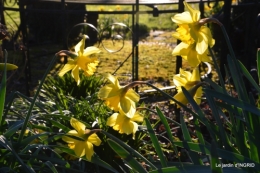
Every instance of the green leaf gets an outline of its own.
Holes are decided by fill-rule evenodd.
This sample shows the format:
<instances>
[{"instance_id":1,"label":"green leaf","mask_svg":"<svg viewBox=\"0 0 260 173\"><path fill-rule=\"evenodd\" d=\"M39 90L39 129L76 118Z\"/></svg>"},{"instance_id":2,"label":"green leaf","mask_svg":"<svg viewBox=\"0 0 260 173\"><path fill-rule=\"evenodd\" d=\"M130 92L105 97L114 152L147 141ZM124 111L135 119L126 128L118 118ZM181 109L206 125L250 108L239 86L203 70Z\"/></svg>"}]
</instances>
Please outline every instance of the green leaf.
<instances>
[{"instance_id":1,"label":"green leaf","mask_svg":"<svg viewBox=\"0 0 260 173\"><path fill-rule=\"evenodd\" d=\"M7 54L5 50L5 62L3 70L4 70L1 83L0 86L0 126L2 126L2 119L4 111L5 100L6 90L6 68ZM1 134L3 133L1 132L0 132Z\"/></svg>"},{"instance_id":2,"label":"green leaf","mask_svg":"<svg viewBox=\"0 0 260 173\"><path fill-rule=\"evenodd\" d=\"M25 146L29 144L34 140L40 137L49 136L47 135L51 133L42 133L40 134L36 134L32 136L30 136L22 140L21 145L21 146Z\"/></svg>"},{"instance_id":3,"label":"green leaf","mask_svg":"<svg viewBox=\"0 0 260 173\"><path fill-rule=\"evenodd\" d=\"M23 161L18 155L6 139L3 135L0 135L0 145L1 145L5 148L11 152L16 159L21 165L25 172L31 173L35 173L35 171L23 162Z\"/></svg>"},{"instance_id":4,"label":"green leaf","mask_svg":"<svg viewBox=\"0 0 260 173\"><path fill-rule=\"evenodd\" d=\"M211 157L210 164L212 172L213 173L222 173L222 168L218 166L215 165L219 165L221 164L219 159L217 158L219 157L217 151L217 146L215 142L216 141L211 141L211 152L210 159Z\"/></svg>"},{"instance_id":5,"label":"green leaf","mask_svg":"<svg viewBox=\"0 0 260 173\"><path fill-rule=\"evenodd\" d=\"M8 139L14 134L16 133L19 128L23 125L24 121L23 120L19 121L15 122L16 123L9 128L7 130L4 134L4 136Z\"/></svg>"},{"instance_id":6,"label":"green leaf","mask_svg":"<svg viewBox=\"0 0 260 173\"><path fill-rule=\"evenodd\" d=\"M260 92L260 87L259 86L255 81L251 75L243 64L239 61L238 61L242 72L243 74L249 81L254 87L256 89L259 94Z\"/></svg>"},{"instance_id":7,"label":"green leaf","mask_svg":"<svg viewBox=\"0 0 260 173\"><path fill-rule=\"evenodd\" d=\"M54 166L50 161L46 161L44 164L48 166L52 171L54 173L58 173L58 172Z\"/></svg>"},{"instance_id":8,"label":"green leaf","mask_svg":"<svg viewBox=\"0 0 260 173\"><path fill-rule=\"evenodd\" d=\"M257 53L257 66L258 78L259 86L260 84L260 48L258 48Z\"/></svg>"},{"instance_id":9,"label":"green leaf","mask_svg":"<svg viewBox=\"0 0 260 173\"><path fill-rule=\"evenodd\" d=\"M137 157L141 159L153 169L157 169L157 167L155 166L148 160L142 155L135 150L131 147L121 140L117 138L109 133L103 130L102 129L102 133L109 137L113 140L115 141L125 148L131 153Z\"/></svg>"},{"instance_id":10,"label":"green leaf","mask_svg":"<svg viewBox=\"0 0 260 173\"><path fill-rule=\"evenodd\" d=\"M53 66L53 65L56 61L56 57L53 57L53 58L44 74L42 79L36 91L32 101L28 110L27 114L25 118L24 123L22 127L21 131L18 138L18 146L19 144L22 140L24 136L29 120L31 116L32 111L39 94L42 86L45 80L45 79L49 73L49 72Z\"/></svg>"},{"instance_id":11,"label":"green leaf","mask_svg":"<svg viewBox=\"0 0 260 173\"><path fill-rule=\"evenodd\" d=\"M187 127L184 121L184 117L182 115L180 119L181 123L181 127L183 135L185 141L192 142L192 140ZM190 151L188 147L184 147L188 150L188 152L192 161L195 165L203 165L203 163L198 154L199 153L193 152L195 151Z\"/></svg>"},{"instance_id":12,"label":"green leaf","mask_svg":"<svg viewBox=\"0 0 260 173\"><path fill-rule=\"evenodd\" d=\"M219 111L220 111L215 103L214 98L210 95L209 94L209 93L205 91L205 96L206 94L207 101L210 106L212 113L212 114L214 117L216 121L219 131L219 133L217 135L220 139L219 143L227 149L229 150L230 149L230 145L229 145L230 143L226 135L224 127L219 115Z\"/></svg>"},{"instance_id":13,"label":"green leaf","mask_svg":"<svg viewBox=\"0 0 260 173\"><path fill-rule=\"evenodd\" d=\"M117 143L114 141L110 139L107 140L109 141L107 141L109 145L119 156L120 157L126 162L128 163L131 168L135 170L139 173L147 173L147 172L139 162L134 158L132 156L130 153Z\"/></svg>"},{"instance_id":14,"label":"green leaf","mask_svg":"<svg viewBox=\"0 0 260 173\"><path fill-rule=\"evenodd\" d=\"M147 130L150 136L150 138L152 142L157 154L160 159L160 164L161 162L162 167L166 167L167 166L167 162L161 147L159 143L158 138L157 138L153 129L148 119L146 117L145 119L145 123L147 127Z\"/></svg>"},{"instance_id":15,"label":"green leaf","mask_svg":"<svg viewBox=\"0 0 260 173\"><path fill-rule=\"evenodd\" d=\"M238 60L234 58L236 57L230 57L229 55L227 56L228 66L230 70L230 73L234 83L236 90L238 94L238 97L243 100L246 101L248 100L247 89L246 91L245 82L244 84L243 80L240 67L239 68Z\"/></svg>"},{"instance_id":16,"label":"green leaf","mask_svg":"<svg viewBox=\"0 0 260 173\"><path fill-rule=\"evenodd\" d=\"M215 91L211 89L204 89L205 92L208 93L209 96L214 97L217 99L223 100L222 101L235 106L238 107L242 108L243 110L248 111L258 116L260 116L260 109L256 107L256 106L244 101L245 100L242 100L238 98L234 98L228 95L218 92Z\"/></svg>"}]
</instances>

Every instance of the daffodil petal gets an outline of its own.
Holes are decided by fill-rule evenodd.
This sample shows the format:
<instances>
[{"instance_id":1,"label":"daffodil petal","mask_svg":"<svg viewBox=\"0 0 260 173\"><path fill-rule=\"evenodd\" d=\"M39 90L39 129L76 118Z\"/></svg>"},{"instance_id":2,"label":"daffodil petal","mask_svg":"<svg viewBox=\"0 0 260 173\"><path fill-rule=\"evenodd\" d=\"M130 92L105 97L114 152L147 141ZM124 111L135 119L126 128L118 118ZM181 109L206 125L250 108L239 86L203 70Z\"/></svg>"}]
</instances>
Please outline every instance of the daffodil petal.
<instances>
[{"instance_id":1,"label":"daffodil petal","mask_svg":"<svg viewBox=\"0 0 260 173\"><path fill-rule=\"evenodd\" d=\"M207 50L204 54L200 55L199 56L200 61L205 62L210 62L211 60L210 56L208 56L208 52Z\"/></svg>"},{"instance_id":2,"label":"daffodil petal","mask_svg":"<svg viewBox=\"0 0 260 173\"><path fill-rule=\"evenodd\" d=\"M201 99L203 92L202 87L199 87L197 90L195 96L194 94L194 99L198 105L199 104L201 103Z\"/></svg>"},{"instance_id":3,"label":"daffodil petal","mask_svg":"<svg viewBox=\"0 0 260 173\"><path fill-rule=\"evenodd\" d=\"M131 121L138 122L143 122L144 117L140 114L139 114L137 111L131 119Z\"/></svg>"},{"instance_id":4,"label":"daffodil petal","mask_svg":"<svg viewBox=\"0 0 260 173\"><path fill-rule=\"evenodd\" d=\"M61 71L60 71L58 75L61 77L66 73L71 70L75 67L75 63L74 60L68 60L67 64L65 64Z\"/></svg>"},{"instance_id":5,"label":"daffodil petal","mask_svg":"<svg viewBox=\"0 0 260 173\"><path fill-rule=\"evenodd\" d=\"M101 143L101 141L97 134L93 133L95 134L90 135L88 138L88 142L89 142L97 146L99 146Z\"/></svg>"},{"instance_id":6,"label":"daffodil petal","mask_svg":"<svg viewBox=\"0 0 260 173\"><path fill-rule=\"evenodd\" d=\"M171 18L174 23L179 24L185 24L192 23L193 21L189 12L185 11L187 12L180 13L182 14L177 14L175 15Z\"/></svg>"},{"instance_id":7,"label":"daffodil petal","mask_svg":"<svg viewBox=\"0 0 260 173\"><path fill-rule=\"evenodd\" d=\"M85 145L85 152L87 160L89 160L90 161L94 153L93 146L93 144L89 142L86 142Z\"/></svg>"},{"instance_id":8,"label":"daffodil petal","mask_svg":"<svg viewBox=\"0 0 260 173\"><path fill-rule=\"evenodd\" d=\"M135 139L135 134L138 129L138 124L134 122L130 122L132 123L132 127L133 139Z\"/></svg>"},{"instance_id":9,"label":"daffodil petal","mask_svg":"<svg viewBox=\"0 0 260 173\"><path fill-rule=\"evenodd\" d=\"M189 102L188 101L186 97L185 96L181 90L180 93L179 91L176 95L175 94L173 98L178 101L185 105ZM177 108L179 108L180 107L177 103Z\"/></svg>"},{"instance_id":10,"label":"daffodil petal","mask_svg":"<svg viewBox=\"0 0 260 173\"><path fill-rule=\"evenodd\" d=\"M189 49L190 49L188 44L187 44L183 42L179 43L173 50L172 55L174 56L181 55L179 56L186 55L187 56Z\"/></svg>"},{"instance_id":11,"label":"daffodil petal","mask_svg":"<svg viewBox=\"0 0 260 173\"><path fill-rule=\"evenodd\" d=\"M140 99L140 95L136 93L133 89L129 89L126 94L125 97L135 102L138 102Z\"/></svg>"},{"instance_id":12,"label":"daffodil petal","mask_svg":"<svg viewBox=\"0 0 260 173\"><path fill-rule=\"evenodd\" d=\"M85 142L83 141L76 141L74 151L76 155L76 156L81 157L85 155L86 154L85 151Z\"/></svg>"},{"instance_id":13,"label":"daffodil petal","mask_svg":"<svg viewBox=\"0 0 260 173\"><path fill-rule=\"evenodd\" d=\"M111 127L115 125L116 123L117 118L119 113L115 113L111 115L107 120L106 126L107 125Z\"/></svg>"},{"instance_id":14,"label":"daffodil petal","mask_svg":"<svg viewBox=\"0 0 260 173\"><path fill-rule=\"evenodd\" d=\"M186 80L190 80L191 76L192 76L190 72L189 71L185 71L181 69L180 70L180 74L179 72L180 76L180 77L184 78Z\"/></svg>"},{"instance_id":15,"label":"daffodil petal","mask_svg":"<svg viewBox=\"0 0 260 173\"><path fill-rule=\"evenodd\" d=\"M86 126L82 123L76 119L75 118L71 118L70 123L73 128L76 129L77 132L81 135L82 135L86 132L85 131Z\"/></svg>"},{"instance_id":16,"label":"daffodil petal","mask_svg":"<svg viewBox=\"0 0 260 173\"><path fill-rule=\"evenodd\" d=\"M201 34L198 35L198 40L196 44L196 50L199 55L200 53L200 55L205 53L205 52L208 48L208 39L205 35Z\"/></svg>"},{"instance_id":17,"label":"daffodil petal","mask_svg":"<svg viewBox=\"0 0 260 173\"><path fill-rule=\"evenodd\" d=\"M98 97L102 99L106 98L111 97L111 93L113 90L113 85L108 84L108 85L105 86L100 89L98 93ZM116 96L112 94L112 98L114 96Z\"/></svg>"},{"instance_id":18,"label":"daffodil petal","mask_svg":"<svg viewBox=\"0 0 260 173\"><path fill-rule=\"evenodd\" d=\"M105 104L106 102L107 106L109 106L112 110L119 111L120 107L120 97L119 96L115 96L113 97L107 98Z\"/></svg>"},{"instance_id":19,"label":"daffodil petal","mask_svg":"<svg viewBox=\"0 0 260 173\"><path fill-rule=\"evenodd\" d=\"M184 1L185 2L183 2L185 6L188 10L189 12L193 22L196 22L200 20L200 11L193 9L188 3Z\"/></svg>"},{"instance_id":20,"label":"daffodil petal","mask_svg":"<svg viewBox=\"0 0 260 173\"><path fill-rule=\"evenodd\" d=\"M71 74L73 78L74 78L77 83L78 86L80 83L79 71L79 67L77 66L76 66L72 69L72 73Z\"/></svg>"},{"instance_id":21,"label":"daffodil petal","mask_svg":"<svg viewBox=\"0 0 260 173\"><path fill-rule=\"evenodd\" d=\"M190 81L200 81L200 75L198 67L196 68L194 68L192 74Z\"/></svg>"},{"instance_id":22,"label":"daffodil petal","mask_svg":"<svg viewBox=\"0 0 260 173\"><path fill-rule=\"evenodd\" d=\"M128 121L125 121L123 126L122 127L121 132L122 132L128 135L132 133L133 133L133 127L134 129L133 121L132 123L129 119Z\"/></svg>"},{"instance_id":23,"label":"daffodil petal","mask_svg":"<svg viewBox=\"0 0 260 173\"><path fill-rule=\"evenodd\" d=\"M173 78L173 82L176 87L182 86L186 86L185 85L187 82L188 81L184 78L180 77L180 75L175 75Z\"/></svg>"},{"instance_id":24,"label":"daffodil petal","mask_svg":"<svg viewBox=\"0 0 260 173\"><path fill-rule=\"evenodd\" d=\"M200 63L200 61L198 59L198 55L196 51L197 50L192 49L191 48L187 57L188 63L189 61L190 66L195 67L197 67Z\"/></svg>"},{"instance_id":25,"label":"daffodil petal","mask_svg":"<svg viewBox=\"0 0 260 173\"><path fill-rule=\"evenodd\" d=\"M208 45L211 47L213 47L215 43L215 41L212 37L211 31L208 27L204 26L201 26L199 33L200 35L204 35L204 38L207 38L208 42Z\"/></svg>"},{"instance_id":26,"label":"daffodil petal","mask_svg":"<svg viewBox=\"0 0 260 173\"><path fill-rule=\"evenodd\" d=\"M69 137L65 135L63 137L62 135L62 140L68 143L75 143L77 140L73 138Z\"/></svg>"},{"instance_id":27,"label":"daffodil petal","mask_svg":"<svg viewBox=\"0 0 260 173\"><path fill-rule=\"evenodd\" d=\"M117 78L110 74L111 73L107 73L103 75L105 78L109 80L109 82L115 85L115 83L117 79Z\"/></svg>"},{"instance_id":28,"label":"daffodil petal","mask_svg":"<svg viewBox=\"0 0 260 173\"><path fill-rule=\"evenodd\" d=\"M86 37L84 35L83 37L79 43L75 46L75 52L77 53L82 52L83 53L85 45L85 41Z\"/></svg>"},{"instance_id":29,"label":"daffodil petal","mask_svg":"<svg viewBox=\"0 0 260 173\"><path fill-rule=\"evenodd\" d=\"M120 101L120 106L123 112L126 114L129 112L132 106L131 101L125 98L121 98Z\"/></svg>"},{"instance_id":30,"label":"daffodil petal","mask_svg":"<svg viewBox=\"0 0 260 173\"><path fill-rule=\"evenodd\" d=\"M100 49L94 46L89 46L91 47L88 47L84 50L83 55L84 56L86 56L84 57L94 54L99 53L102 51Z\"/></svg>"}]
</instances>

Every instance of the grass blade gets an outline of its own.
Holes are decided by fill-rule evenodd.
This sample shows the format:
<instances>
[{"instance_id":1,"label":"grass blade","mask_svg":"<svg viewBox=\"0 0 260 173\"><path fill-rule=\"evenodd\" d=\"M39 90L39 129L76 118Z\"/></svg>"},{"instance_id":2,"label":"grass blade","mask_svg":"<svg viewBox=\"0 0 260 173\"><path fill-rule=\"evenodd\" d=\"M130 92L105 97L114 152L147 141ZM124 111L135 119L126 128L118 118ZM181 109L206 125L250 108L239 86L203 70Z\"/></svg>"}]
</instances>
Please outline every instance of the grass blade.
<instances>
[{"instance_id":1,"label":"grass blade","mask_svg":"<svg viewBox=\"0 0 260 173\"><path fill-rule=\"evenodd\" d=\"M192 140L187 127L184 121L184 117L182 115L180 119L181 123L181 127L183 135L185 141L192 142ZM198 154L199 153L197 153L193 151L190 151L188 148L184 147L189 150L188 151L190 157L192 161L195 165L203 165L203 163Z\"/></svg>"},{"instance_id":2,"label":"grass blade","mask_svg":"<svg viewBox=\"0 0 260 173\"><path fill-rule=\"evenodd\" d=\"M150 136L152 142L157 154L160 159L160 160L162 167L166 167L167 166L167 162L164 155L160 145L157 137L156 136L154 131L148 119L146 117L145 119L145 123L147 127L148 132Z\"/></svg>"}]
</instances>

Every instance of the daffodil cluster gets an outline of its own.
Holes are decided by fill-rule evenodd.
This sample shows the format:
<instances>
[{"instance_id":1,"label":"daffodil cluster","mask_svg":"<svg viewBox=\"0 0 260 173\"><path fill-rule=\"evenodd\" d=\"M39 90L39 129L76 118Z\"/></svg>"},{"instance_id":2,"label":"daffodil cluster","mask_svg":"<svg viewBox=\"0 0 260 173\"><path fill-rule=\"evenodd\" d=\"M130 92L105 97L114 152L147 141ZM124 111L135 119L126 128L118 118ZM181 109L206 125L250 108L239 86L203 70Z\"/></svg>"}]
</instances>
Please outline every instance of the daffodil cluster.
<instances>
[{"instance_id":1,"label":"daffodil cluster","mask_svg":"<svg viewBox=\"0 0 260 173\"><path fill-rule=\"evenodd\" d=\"M104 76L108 81L109 83L100 89L98 95L100 99L104 100L106 105L113 110L116 111L107 121L107 125L113 127L113 129L119 131L119 133L132 134L134 139L137 128L138 128L138 124L134 121L141 122L143 121L143 117L136 111L136 103L139 101L140 97L136 92L132 89L133 85L121 86L117 78L110 74L105 74Z\"/></svg>"},{"instance_id":2,"label":"daffodil cluster","mask_svg":"<svg viewBox=\"0 0 260 173\"><path fill-rule=\"evenodd\" d=\"M92 76L94 73L99 62L97 58L98 57L90 57L93 55L97 53L100 53L100 50L96 47L93 46L85 48L85 44L86 36L83 36L82 40L75 46L75 52L67 51L61 51L56 54L56 55L61 56L69 56L70 58L67 63L59 73L59 76L63 77L62 76L69 71L72 70L71 74L73 78L74 78L78 86L80 83L79 70L83 70L85 75L88 76Z\"/></svg>"},{"instance_id":3,"label":"daffodil cluster","mask_svg":"<svg viewBox=\"0 0 260 173\"><path fill-rule=\"evenodd\" d=\"M202 25L199 21L200 21L200 11L197 10L192 8L189 4L184 1L184 5L189 10L180 14L176 14L176 15L172 17L172 21L176 23L178 26L176 32L172 35L176 38L182 41L181 43L176 46L172 53L175 56L179 55L180 56L186 60L187 60L191 67L196 67L202 62L207 62L211 61L211 60L208 55L208 47L212 47L215 43L215 41L212 37L212 35L210 29L206 26Z\"/></svg>"},{"instance_id":4,"label":"daffodil cluster","mask_svg":"<svg viewBox=\"0 0 260 173\"><path fill-rule=\"evenodd\" d=\"M198 69L198 65L202 62L210 62L211 60L208 54L209 54L208 48L213 46L216 43L212 36L210 29L206 26L204 26L204 22L200 22L200 11L192 8L189 4L184 1L184 4L187 9L188 10L180 14L176 14L176 15L172 17L172 21L178 25L176 32L172 35L176 38L181 41L174 49L172 53L175 56L180 56L184 59L188 61L189 65L193 68L192 74L191 72L180 69L180 73L174 76L173 82L177 88L178 93L174 97L175 99L183 104L187 104L188 102L182 91L181 86L188 90L198 104L200 103L202 94L202 90L200 78L200 74Z\"/></svg>"}]
</instances>

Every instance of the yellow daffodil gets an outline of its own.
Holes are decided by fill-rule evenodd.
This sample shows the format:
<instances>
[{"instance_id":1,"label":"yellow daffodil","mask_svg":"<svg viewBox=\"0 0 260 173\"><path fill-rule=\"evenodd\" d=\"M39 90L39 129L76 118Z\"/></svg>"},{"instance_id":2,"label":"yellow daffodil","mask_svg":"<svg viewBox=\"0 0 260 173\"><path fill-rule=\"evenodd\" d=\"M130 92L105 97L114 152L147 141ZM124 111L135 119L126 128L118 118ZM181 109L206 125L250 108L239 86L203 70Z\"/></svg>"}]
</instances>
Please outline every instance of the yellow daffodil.
<instances>
[{"instance_id":1,"label":"yellow daffodil","mask_svg":"<svg viewBox=\"0 0 260 173\"><path fill-rule=\"evenodd\" d=\"M194 40L196 43L196 50L198 53L199 54L204 54L205 52L208 48L208 46L212 47L215 43L215 41L212 37L212 35L210 30L208 27L204 26L199 23L200 17L200 11L192 8L189 4L184 1L184 4L188 11L186 11L180 14L176 14L173 18L172 16L172 21L181 26L182 25L188 25L189 27L186 26L186 30L190 33L190 35ZM179 39L182 40L182 38Z\"/></svg>"},{"instance_id":2,"label":"yellow daffodil","mask_svg":"<svg viewBox=\"0 0 260 173\"><path fill-rule=\"evenodd\" d=\"M201 100L202 92L202 87L199 86L195 87L199 82L200 84L200 76L198 68L195 68L191 74L189 71L185 71L181 69L179 74L175 75L173 81L178 91L178 92L174 97L175 99L184 104L187 104L188 102L182 91L181 87L183 87L188 90L190 90L190 93L193 97L197 104L200 104ZM179 105L178 106L179 108Z\"/></svg>"},{"instance_id":3,"label":"yellow daffodil","mask_svg":"<svg viewBox=\"0 0 260 173\"><path fill-rule=\"evenodd\" d=\"M121 110L124 114L130 118L133 118L130 116L133 116L136 108L136 103L139 101L140 97L131 87L127 86L120 86L118 79L110 74L106 74L105 76L108 80L110 83L101 88L98 94L99 98L103 100L105 100L106 105L112 109L112 110L119 111Z\"/></svg>"},{"instance_id":4,"label":"yellow daffodil","mask_svg":"<svg viewBox=\"0 0 260 173\"><path fill-rule=\"evenodd\" d=\"M59 76L62 76L69 71L72 70L71 74L73 78L74 78L78 85L80 84L79 69L83 70L85 75L88 76L89 76L93 75L99 62L97 58L95 57L89 57L92 55L100 52L100 48L99 50L98 48L93 46L85 48L85 42L86 36L84 36L82 40L75 46L75 52L63 51L59 52L61 53L56 53L59 55L63 53L69 56L73 55L74 59L69 59L67 63L59 73Z\"/></svg>"},{"instance_id":5,"label":"yellow daffodil","mask_svg":"<svg viewBox=\"0 0 260 173\"><path fill-rule=\"evenodd\" d=\"M135 134L138 128L138 124L135 122L143 122L143 116L142 116L137 112L134 113L132 117L133 118L130 118L120 111L119 113L115 113L111 116L109 117L107 121L107 125L113 127L114 130L119 131L120 134L124 134L122 133L129 135L129 134L133 134L133 139L135 139Z\"/></svg>"},{"instance_id":6,"label":"yellow daffodil","mask_svg":"<svg viewBox=\"0 0 260 173\"><path fill-rule=\"evenodd\" d=\"M12 70L16 70L18 67L15 65L14 64L6 63L6 69L7 71ZM1 71L4 70L5 63L0 63L0 69Z\"/></svg>"},{"instance_id":7,"label":"yellow daffodil","mask_svg":"<svg viewBox=\"0 0 260 173\"><path fill-rule=\"evenodd\" d=\"M64 136L63 135L62 140L68 143L69 148L73 149L76 155L76 156L81 157L85 155L86 155L87 160L91 160L92 155L94 154L93 145L99 146L101 143L101 141L97 135L91 131L87 129L84 128L86 128L85 125L74 118L71 118L70 122L71 126L76 130L72 130L67 133L68 136ZM81 138L83 140L78 140L74 138L69 137L69 136L73 136Z\"/></svg>"}]
</instances>

